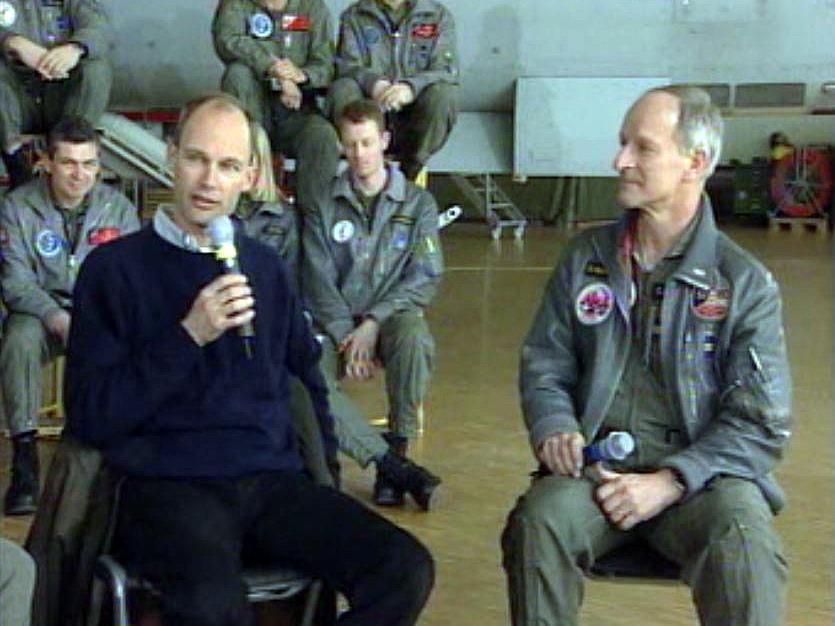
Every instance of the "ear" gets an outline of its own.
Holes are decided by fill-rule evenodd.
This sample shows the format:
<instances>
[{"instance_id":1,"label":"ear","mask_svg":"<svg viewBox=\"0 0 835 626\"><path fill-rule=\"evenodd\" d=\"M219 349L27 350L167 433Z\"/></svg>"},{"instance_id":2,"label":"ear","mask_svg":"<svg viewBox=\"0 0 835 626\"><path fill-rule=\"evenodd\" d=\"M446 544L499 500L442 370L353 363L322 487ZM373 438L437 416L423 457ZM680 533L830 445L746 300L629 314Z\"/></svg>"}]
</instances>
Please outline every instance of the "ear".
<instances>
[{"instance_id":1,"label":"ear","mask_svg":"<svg viewBox=\"0 0 835 626\"><path fill-rule=\"evenodd\" d=\"M388 150L391 139L391 134L388 130L384 130L381 134L381 143L383 148L383 152L386 152Z\"/></svg>"},{"instance_id":2,"label":"ear","mask_svg":"<svg viewBox=\"0 0 835 626\"><path fill-rule=\"evenodd\" d=\"M696 149L687 157L688 165L684 175L684 180L689 181L698 181L703 179L709 165L709 160L703 149Z\"/></svg>"}]
</instances>

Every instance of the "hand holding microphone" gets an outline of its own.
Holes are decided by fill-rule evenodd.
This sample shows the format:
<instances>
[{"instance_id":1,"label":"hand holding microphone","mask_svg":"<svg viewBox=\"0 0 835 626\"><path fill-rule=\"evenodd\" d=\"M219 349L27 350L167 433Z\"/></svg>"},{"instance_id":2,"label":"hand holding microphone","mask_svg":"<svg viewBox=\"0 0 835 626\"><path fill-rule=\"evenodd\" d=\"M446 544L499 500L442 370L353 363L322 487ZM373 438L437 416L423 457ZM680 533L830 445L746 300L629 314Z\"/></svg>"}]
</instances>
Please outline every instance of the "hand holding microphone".
<instances>
[{"instance_id":1,"label":"hand holding microphone","mask_svg":"<svg viewBox=\"0 0 835 626\"><path fill-rule=\"evenodd\" d=\"M255 335L252 320L255 315L252 291L245 276L241 273L234 244L234 229L228 216L221 216L211 221L208 230L211 241L216 250L215 255L218 260L224 273L201 289L186 317L182 320L181 324L197 344L202 346L215 340L228 329L238 327L247 356L251 358L251 343Z\"/></svg>"},{"instance_id":2,"label":"hand holding microphone","mask_svg":"<svg viewBox=\"0 0 835 626\"><path fill-rule=\"evenodd\" d=\"M551 472L565 476L580 477L585 464L591 464L605 460L621 460L627 457L634 448L634 440L628 432L614 431L602 440L586 446L584 437L580 432L566 433L558 433L545 440L537 450L537 457Z\"/></svg>"}]
</instances>

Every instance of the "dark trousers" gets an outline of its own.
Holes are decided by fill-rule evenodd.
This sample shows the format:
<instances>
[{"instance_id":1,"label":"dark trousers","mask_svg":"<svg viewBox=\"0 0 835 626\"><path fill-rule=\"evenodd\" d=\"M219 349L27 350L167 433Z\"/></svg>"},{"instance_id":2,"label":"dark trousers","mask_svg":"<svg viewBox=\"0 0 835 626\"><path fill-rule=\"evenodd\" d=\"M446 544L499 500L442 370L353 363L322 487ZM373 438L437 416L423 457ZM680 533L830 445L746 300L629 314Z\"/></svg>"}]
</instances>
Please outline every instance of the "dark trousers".
<instances>
[{"instance_id":1,"label":"dark trousers","mask_svg":"<svg viewBox=\"0 0 835 626\"><path fill-rule=\"evenodd\" d=\"M170 626L248 626L254 623L241 578L242 567L281 563L323 579L327 585L346 596L351 608L339 618L339 626L404 626L414 624L433 586L434 568L430 554L414 537L340 492L316 484L297 472L273 472L237 479L179 480L129 478L123 485L113 551L129 570L151 581L161 592L163 623Z\"/></svg>"}]
</instances>

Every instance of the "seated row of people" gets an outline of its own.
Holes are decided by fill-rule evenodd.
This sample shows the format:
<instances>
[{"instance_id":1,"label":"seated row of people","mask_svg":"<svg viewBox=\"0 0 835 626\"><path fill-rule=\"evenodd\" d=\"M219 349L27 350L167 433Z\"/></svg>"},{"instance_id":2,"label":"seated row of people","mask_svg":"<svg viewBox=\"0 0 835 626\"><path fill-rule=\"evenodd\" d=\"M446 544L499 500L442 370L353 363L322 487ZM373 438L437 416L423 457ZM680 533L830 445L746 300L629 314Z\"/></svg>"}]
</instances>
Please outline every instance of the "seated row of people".
<instances>
[{"instance_id":1,"label":"seated row of people","mask_svg":"<svg viewBox=\"0 0 835 626\"><path fill-rule=\"evenodd\" d=\"M364 467L374 462L378 470L373 499L379 505L403 505L406 492L426 511L440 479L407 459L408 439L417 435L417 414L429 383L434 346L422 313L432 298L443 268L437 229L437 208L429 193L407 182L395 166L386 166L383 153L389 138L376 103L361 100L346 107L341 129L349 165L344 175L334 180L332 197L305 214L305 260L300 268L299 217L292 206L282 202L272 176L272 158L265 132L257 125L255 146L259 173L252 190L241 196L235 214L244 232L273 247L285 261L292 281L308 302L327 355L323 362L340 448ZM4 234L2 284L9 313L0 350L5 408L13 443L11 482L3 507L8 515L30 514L36 507L39 471L35 437L41 397L41 363L64 351L73 304L71 295L78 268L92 248L139 228L135 209L123 195L95 180L99 169L97 136L83 120L64 120L49 135L48 176L17 189L7 197L0 218ZM340 389L338 379L343 370L350 378L368 379L379 365L385 366L389 404L389 432L382 436ZM292 407L299 414L310 410L298 381L291 379Z\"/></svg>"}]
</instances>

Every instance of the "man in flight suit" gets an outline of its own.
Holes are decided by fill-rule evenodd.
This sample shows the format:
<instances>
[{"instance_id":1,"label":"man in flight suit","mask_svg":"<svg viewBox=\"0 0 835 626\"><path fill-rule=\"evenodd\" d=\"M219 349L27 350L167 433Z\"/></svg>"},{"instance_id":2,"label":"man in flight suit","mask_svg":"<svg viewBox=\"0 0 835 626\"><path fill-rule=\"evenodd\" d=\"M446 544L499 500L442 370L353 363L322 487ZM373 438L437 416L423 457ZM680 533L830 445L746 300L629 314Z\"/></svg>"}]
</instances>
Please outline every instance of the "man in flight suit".
<instances>
[{"instance_id":1,"label":"man in flight suit","mask_svg":"<svg viewBox=\"0 0 835 626\"><path fill-rule=\"evenodd\" d=\"M349 103L363 97L373 98L389 115L390 130L393 134L393 151L401 161L401 171L413 181L429 158L443 146L455 123L457 112L455 98L458 76L455 28L452 14L436 0L359 0L344 11L340 19L336 61L338 78L331 87L329 96L333 118L338 119L343 108Z\"/></svg>"},{"instance_id":2,"label":"man in flight suit","mask_svg":"<svg viewBox=\"0 0 835 626\"><path fill-rule=\"evenodd\" d=\"M136 208L123 195L106 185L97 182L99 167L99 140L92 126L82 119L65 119L53 127L48 140L47 177L33 180L8 195L0 209L0 249L2 253L2 283L3 297L10 313L5 325L0 352L0 367L4 406L13 445L11 484L3 501L6 515L28 514L35 510L38 492L38 460L35 439L38 411L41 405L42 364L65 350L70 325L73 287L79 267L91 249L139 228Z\"/></svg>"},{"instance_id":3,"label":"man in flight suit","mask_svg":"<svg viewBox=\"0 0 835 626\"><path fill-rule=\"evenodd\" d=\"M389 441L400 454L405 456L408 439L417 435L417 413L428 386L435 347L423 314L435 293L443 270L436 203L428 192L407 181L397 167L386 163L383 156L389 140L380 108L371 100L360 100L345 107L337 126L349 168L332 182L331 193L315 210L306 211L303 233L302 289L317 327L325 333L322 366L329 388L337 389L337 371L343 371L349 378L363 380L371 377L380 363L385 367L389 412ZM383 505L402 502L402 491L393 488L378 465L375 500ZM441 481L432 475L416 499L423 508L429 508L429 496ZM374 442L370 442L365 455L375 455ZM336 428L344 427L349 420L341 421Z\"/></svg>"},{"instance_id":4,"label":"man in flight suit","mask_svg":"<svg viewBox=\"0 0 835 626\"><path fill-rule=\"evenodd\" d=\"M45 133L61 118L81 117L94 127L108 104L112 80L112 70L107 57L111 36L109 21L98 0L0 0L0 43L3 53L0 59L0 137L3 158L13 189L30 178L22 147L28 133Z\"/></svg>"},{"instance_id":5,"label":"man in flight suit","mask_svg":"<svg viewBox=\"0 0 835 626\"><path fill-rule=\"evenodd\" d=\"M333 48L330 15L322 0L221 0L212 25L215 48L219 57L227 65L220 84L222 90L237 97L270 134L273 146L283 153L296 158L296 200L300 207L308 207L318 190L325 189L336 172L339 156L338 142L334 128L319 112L315 101L316 91L329 85L333 75Z\"/></svg>"},{"instance_id":6,"label":"man in flight suit","mask_svg":"<svg viewBox=\"0 0 835 626\"><path fill-rule=\"evenodd\" d=\"M619 174L618 200L627 209L619 223L584 233L568 245L547 287L541 306L522 347L520 381L523 411L540 473L509 517L503 543L513 625L575 625L583 593L583 573L599 556L630 541L641 540L681 567L682 578L690 587L702 625L712 626L781 624L786 566L770 517L783 506L783 495L770 473L782 456L790 431L790 382L782 322L779 289L772 275L751 255L717 230L703 185L720 158L722 123L719 112L703 89L668 86L647 91L628 111L620 131L620 147L613 163ZM610 467L584 466L583 446L612 430L631 431L636 441L635 453Z\"/></svg>"}]
</instances>

